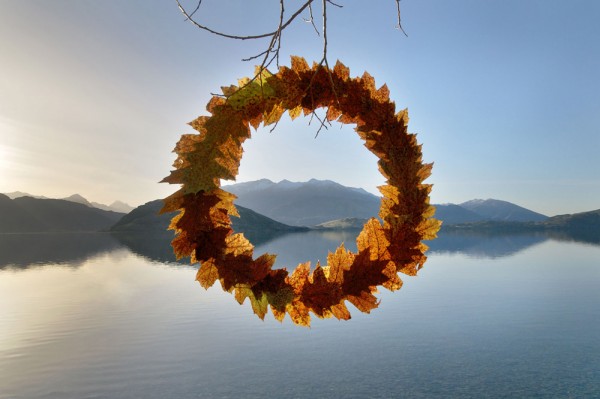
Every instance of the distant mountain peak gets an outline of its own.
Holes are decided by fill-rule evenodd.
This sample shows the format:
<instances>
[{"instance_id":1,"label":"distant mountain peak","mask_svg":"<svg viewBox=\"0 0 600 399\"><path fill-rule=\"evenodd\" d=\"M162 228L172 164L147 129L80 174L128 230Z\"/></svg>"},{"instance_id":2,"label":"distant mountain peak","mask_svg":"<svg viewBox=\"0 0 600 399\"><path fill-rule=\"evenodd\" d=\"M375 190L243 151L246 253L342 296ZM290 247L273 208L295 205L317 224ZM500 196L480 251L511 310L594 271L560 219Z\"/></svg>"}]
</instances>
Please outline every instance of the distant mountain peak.
<instances>
[{"instance_id":1,"label":"distant mountain peak","mask_svg":"<svg viewBox=\"0 0 600 399\"><path fill-rule=\"evenodd\" d=\"M120 201L114 201L113 203L108 206L122 206L124 205L129 206L131 205L124 203L126 202Z\"/></svg>"},{"instance_id":2,"label":"distant mountain peak","mask_svg":"<svg viewBox=\"0 0 600 399\"><path fill-rule=\"evenodd\" d=\"M466 201L458 205L471 204L480 204L486 202L484 201L488 201L491 199L471 199L473 200Z\"/></svg>"},{"instance_id":3,"label":"distant mountain peak","mask_svg":"<svg viewBox=\"0 0 600 399\"><path fill-rule=\"evenodd\" d=\"M62 198L62 199L67 201L74 202L86 205L86 206L93 207L93 205L85 198L79 194L76 193L68 197Z\"/></svg>"},{"instance_id":4,"label":"distant mountain peak","mask_svg":"<svg viewBox=\"0 0 600 399\"><path fill-rule=\"evenodd\" d=\"M522 222L529 221L542 221L548 218L546 215L541 214L507 201L495 199L474 199L460 204L461 207L480 215L485 219L496 221L518 221Z\"/></svg>"},{"instance_id":5,"label":"distant mountain peak","mask_svg":"<svg viewBox=\"0 0 600 399\"><path fill-rule=\"evenodd\" d=\"M305 182L292 182L286 179L274 184L269 180L261 180L230 185L225 188L237 196L236 204L246 207L285 224L300 226L310 226L337 219L341 219L350 217L367 219L371 217L376 217L379 211L380 201L379 197L359 188L346 187L331 180L321 180L313 178Z\"/></svg>"},{"instance_id":6,"label":"distant mountain peak","mask_svg":"<svg viewBox=\"0 0 600 399\"><path fill-rule=\"evenodd\" d=\"M464 206L465 205L471 205L490 204L505 204L516 205L508 201L490 198L486 198L488 199L474 199L464 202L458 205Z\"/></svg>"},{"instance_id":7,"label":"distant mountain peak","mask_svg":"<svg viewBox=\"0 0 600 399\"><path fill-rule=\"evenodd\" d=\"M114 211L116 212L127 213L131 212L135 208L128 204L124 202L117 200L116 200L108 206L109 209Z\"/></svg>"},{"instance_id":8,"label":"distant mountain peak","mask_svg":"<svg viewBox=\"0 0 600 399\"><path fill-rule=\"evenodd\" d=\"M40 196L35 195L24 192L17 191L13 191L15 192L5 193L3 194L7 196L11 199L13 199L27 196L28 197L36 198L41 199L48 199L48 197Z\"/></svg>"}]
</instances>

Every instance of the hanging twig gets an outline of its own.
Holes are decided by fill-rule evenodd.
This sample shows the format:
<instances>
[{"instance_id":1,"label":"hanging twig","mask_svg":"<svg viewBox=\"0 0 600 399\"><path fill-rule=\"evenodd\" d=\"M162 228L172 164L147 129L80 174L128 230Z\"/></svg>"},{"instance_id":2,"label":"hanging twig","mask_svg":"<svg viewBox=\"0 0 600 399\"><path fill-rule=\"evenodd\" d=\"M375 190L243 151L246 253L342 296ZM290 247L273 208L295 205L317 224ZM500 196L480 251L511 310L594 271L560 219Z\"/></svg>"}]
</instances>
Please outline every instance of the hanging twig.
<instances>
[{"instance_id":1,"label":"hanging twig","mask_svg":"<svg viewBox=\"0 0 600 399\"><path fill-rule=\"evenodd\" d=\"M309 19L304 19L305 22L310 22L315 31L315 33L318 35L316 36L320 36L320 34L316 26L314 21L312 8L312 4L310 4L308 8L309 10Z\"/></svg>"},{"instance_id":2,"label":"hanging twig","mask_svg":"<svg viewBox=\"0 0 600 399\"><path fill-rule=\"evenodd\" d=\"M401 17L400 0L394 0L396 1L397 11L397 22L396 29L398 29L402 31L406 37L408 37L407 33L405 31L402 26L401 21Z\"/></svg>"},{"instance_id":3,"label":"hanging twig","mask_svg":"<svg viewBox=\"0 0 600 399\"><path fill-rule=\"evenodd\" d=\"M191 17L197 12L200 7L202 3L202 0L199 0L197 5L193 12L188 15Z\"/></svg>"}]
</instances>

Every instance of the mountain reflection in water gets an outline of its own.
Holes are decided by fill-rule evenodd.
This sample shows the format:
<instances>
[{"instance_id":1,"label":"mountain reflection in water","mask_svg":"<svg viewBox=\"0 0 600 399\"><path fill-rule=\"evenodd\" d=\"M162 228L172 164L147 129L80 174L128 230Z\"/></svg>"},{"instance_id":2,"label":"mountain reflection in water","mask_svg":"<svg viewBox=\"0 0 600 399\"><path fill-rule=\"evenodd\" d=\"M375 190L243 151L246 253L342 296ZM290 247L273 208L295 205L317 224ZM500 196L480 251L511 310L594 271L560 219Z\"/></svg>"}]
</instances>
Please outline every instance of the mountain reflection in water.
<instances>
[{"instance_id":1,"label":"mountain reflection in water","mask_svg":"<svg viewBox=\"0 0 600 399\"><path fill-rule=\"evenodd\" d=\"M38 265L55 264L72 267L77 267L90 258L122 248L122 244L108 233L42 233L38 234L0 234L0 270L7 267L16 268L26 268Z\"/></svg>"},{"instance_id":2,"label":"mountain reflection in water","mask_svg":"<svg viewBox=\"0 0 600 399\"><path fill-rule=\"evenodd\" d=\"M106 253L125 248L142 257L155 262L189 265L189 258L175 260L170 243L173 237L173 233L169 231L162 234L142 234L80 233L12 234L0 235L0 269L10 268L21 269L48 264L57 264L77 267L87 259ZM441 231L437 239L425 243L430 247L427 254L446 253L456 253L475 258L499 258L513 255L528 248L550 240L577 242L595 245L600 244L594 237L578 234L567 234L525 233L521 234L460 231L445 232ZM326 265L328 252L333 252L342 242L350 251L356 251L356 237L360 231L329 231L315 230L304 232L295 232L284 234L253 234L248 237L255 246L254 257L266 252L278 254L276 267L295 268L297 264L309 261L314 268L317 261Z\"/></svg>"}]
</instances>

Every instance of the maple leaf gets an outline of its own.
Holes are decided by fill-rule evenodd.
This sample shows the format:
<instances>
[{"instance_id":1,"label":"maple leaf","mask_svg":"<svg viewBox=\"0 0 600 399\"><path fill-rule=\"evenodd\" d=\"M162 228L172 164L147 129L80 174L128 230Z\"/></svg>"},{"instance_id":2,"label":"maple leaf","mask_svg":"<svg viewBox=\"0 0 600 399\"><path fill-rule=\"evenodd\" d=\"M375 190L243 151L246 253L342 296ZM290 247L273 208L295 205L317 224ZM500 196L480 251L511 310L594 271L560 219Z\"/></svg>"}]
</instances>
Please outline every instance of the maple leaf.
<instances>
[{"instance_id":1,"label":"maple leaf","mask_svg":"<svg viewBox=\"0 0 600 399\"><path fill-rule=\"evenodd\" d=\"M289 110L288 113L291 119L293 120L300 116L302 114L303 110L302 106L298 106Z\"/></svg>"},{"instance_id":2,"label":"maple leaf","mask_svg":"<svg viewBox=\"0 0 600 399\"><path fill-rule=\"evenodd\" d=\"M335 66L334 64L333 73L339 80L344 81L348 80L350 76L350 71L348 67L347 67L342 63L338 60L337 60Z\"/></svg>"},{"instance_id":3,"label":"maple leaf","mask_svg":"<svg viewBox=\"0 0 600 399\"><path fill-rule=\"evenodd\" d=\"M371 260L381 260L390 259L388 248L390 244L386 237L383 229L380 223L375 218L371 218L365 224L363 229L356 240L359 252L368 252Z\"/></svg>"},{"instance_id":4,"label":"maple leaf","mask_svg":"<svg viewBox=\"0 0 600 399\"><path fill-rule=\"evenodd\" d=\"M285 111L286 111L284 107L280 104L275 104L272 109L264 114L264 122L263 122L265 126L278 122Z\"/></svg>"},{"instance_id":5,"label":"maple leaf","mask_svg":"<svg viewBox=\"0 0 600 399\"><path fill-rule=\"evenodd\" d=\"M303 302L299 300L295 300L286 306L286 311L289 315L292 321L296 324L302 326L310 326L310 322L311 318L310 317L309 310Z\"/></svg>"},{"instance_id":6,"label":"maple leaf","mask_svg":"<svg viewBox=\"0 0 600 399\"><path fill-rule=\"evenodd\" d=\"M345 249L343 244L336 249L335 253L329 253L327 259L327 265L323 269L325 275L329 281L339 284L342 284L344 279L344 272L350 269L353 263L355 255L351 252Z\"/></svg>"},{"instance_id":7,"label":"maple leaf","mask_svg":"<svg viewBox=\"0 0 600 399\"><path fill-rule=\"evenodd\" d=\"M304 58L296 56L292 56L291 59L291 69L297 72L298 73L306 72L310 70L310 68L308 64Z\"/></svg>"},{"instance_id":8,"label":"maple leaf","mask_svg":"<svg viewBox=\"0 0 600 399\"><path fill-rule=\"evenodd\" d=\"M376 297L370 293L365 291L361 291L356 295L348 295L347 300L353 304L356 308L365 313L370 313L370 311L378 307L378 302Z\"/></svg>"},{"instance_id":9,"label":"maple leaf","mask_svg":"<svg viewBox=\"0 0 600 399\"><path fill-rule=\"evenodd\" d=\"M259 318L264 319L265 316L268 310L268 301L266 293L262 292L260 293L254 293L250 297L251 305L254 312Z\"/></svg>"},{"instance_id":10,"label":"maple leaf","mask_svg":"<svg viewBox=\"0 0 600 399\"><path fill-rule=\"evenodd\" d=\"M196 276L196 280L200 283L200 285L206 289L210 288L215 282L219 277L219 273L217 267L211 262L203 262L200 267L198 271Z\"/></svg>"},{"instance_id":11,"label":"maple leaf","mask_svg":"<svg viewBox=\"0 0 600 399\"><path fill-rule=\"evenodd\" d=\"M341 288L338 284L330 282L325 275L319 264L310 277L308 283L303 285L301 297L306 307L318 316L324 318L331 316L331 307L339 303L342 297Z\"/></svg>"}]
</instances>

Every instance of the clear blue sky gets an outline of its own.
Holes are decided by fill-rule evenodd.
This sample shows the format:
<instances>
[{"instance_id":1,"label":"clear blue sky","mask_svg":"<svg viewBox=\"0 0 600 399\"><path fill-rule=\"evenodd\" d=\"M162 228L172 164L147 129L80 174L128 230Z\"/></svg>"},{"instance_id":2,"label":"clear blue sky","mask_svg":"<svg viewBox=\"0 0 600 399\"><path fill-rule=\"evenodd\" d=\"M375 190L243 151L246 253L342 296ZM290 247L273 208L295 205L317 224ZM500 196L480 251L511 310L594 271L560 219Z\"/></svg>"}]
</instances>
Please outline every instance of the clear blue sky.
<instances>
[{"instance_id":1,"label":"clear blue sky","mask_svg":"<svg viewBox=\"0 0 600 399\"><path fill-rule=\"evenodd\" d=\"M345 8L329 8L329 60L341 59L355 76L369 70L379 84L387 83L398 109L409 107L411 132L417 132L427 162L434 162L432 202L457 203L475 198L504 199L549 215L600 209L600 1L505 0L501 1L402 0L402 18L408 38L395 29L395 1L339 1ZM168 174L175 156L171 151L181 134L193 132L185 123L204 113L211 93L253 72L253 64L239 61L264 49L265 42L235 42L213 36L187 24L172 0L37 1L0 1L0 192L22 191L59 198L77 192L94 201L108 203L118 199L136 205L168 195L177 187L156 183ZM315 177L372 190L382 182L373 156L368 153L350 127L329 129L313 139L317 128L306 119L280 124L273 133L261 128L247 143L238 182L265 178L301 181ZM278 0L205 1L199 19L217 28L241 34L261 32L276 26ZM310 61L321 59L321 42L309 25L299 20L283 33L282 64L289 64L289 54L302 55Z\"/></svg>"}]
</instances>

